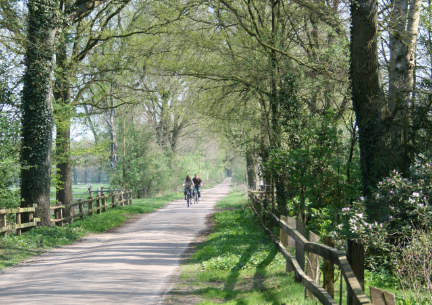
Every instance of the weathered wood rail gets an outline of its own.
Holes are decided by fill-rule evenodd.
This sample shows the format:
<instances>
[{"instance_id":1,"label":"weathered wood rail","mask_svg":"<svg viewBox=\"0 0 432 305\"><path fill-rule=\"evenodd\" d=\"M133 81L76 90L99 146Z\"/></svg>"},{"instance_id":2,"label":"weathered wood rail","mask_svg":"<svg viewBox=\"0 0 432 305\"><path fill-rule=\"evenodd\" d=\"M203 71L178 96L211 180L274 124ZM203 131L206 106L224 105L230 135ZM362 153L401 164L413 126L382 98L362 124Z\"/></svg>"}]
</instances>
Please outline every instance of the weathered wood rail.
<instances>
[{"instance_id":1,"label":"weathered wood rail","mask_svg":"<svg viewBox=\"0 0 432 305\"><path fill-rule=\"evenodd\" d=\"M86 199L80 199L71 203L63 205L59 202L50 208L54 214L54 219L50 220L58 226L62 226L67 223L69 223L78 218L83 218L85 214L91 216L95 213L99 214L107 211L108 207L114 208L118 205L128 205L132 204L132 190L122 191L116 191L111 193L105 194L103 189L96 190L97 196L93 197L92 195L93 191L89 187L89 197ZM78 213L70 213L71 208L75 211L75 207L78 207L79 211ZM66 214L73 214L64 218L65 213L64 211L70 211ZM106 201L110 198L111 202Z\"/></svg>"},{"instance_id":2,"label":"weathered wood rail","mask_svg":"<svg viewBox=\"0 0 432 305\"><path fill-rule=\"evenodd\" d=\"M15 232L19 235L21 235L21 230L24 228L33 227L37 226L41 219L34 217L36 211L37 205L34 203L33 207L21 208L20 207L7 209L5 208L0 208L0 234L2 234L6 237L10 233ZM21 222L21 213L30 213L30 218L32 221L25 223ZM11 215L16 214L15 222L8 224L7 221L7 214Z\"/></svg>"},{"instance_id":3,"label":"weathered wood rail","mask_svg":"<svg viewBox=\"0 0 432 305\"><path fill-rule=\"evenodd\" d=\"M250 205L259 218L264 229L269 235L274 243L276 243L280 252L286 260L287 267L287 272L294 271L296 281L301 282L306 289L307 294L311 294L317 298L322 304L330 305L336 305L338 304L328 292L323 287L319 286L319 278L308 270L308 274L305 273L305 251L314 254L339 267L342 275L346 282L348 295L348 304L372 304L364 292L360 283L355 275L347 258L347 255L334 248L329 246L308 241L304 236L304 228L299 230L288 224L285 217L279 217L267 211L260 201L263 200L267 192L257 192L249 191ZM260 213L262 213L264 219L268 219L279 226L281 233L281 238L274 235L271 230L266 227ZM283 242L282 232L289 236L293 240L295 248L295 257L287 249L288 240ZM340 300L342 300L342 289L341 296ZM351 298L354 302L350 301Z\"/></svg>"}]
</instances>

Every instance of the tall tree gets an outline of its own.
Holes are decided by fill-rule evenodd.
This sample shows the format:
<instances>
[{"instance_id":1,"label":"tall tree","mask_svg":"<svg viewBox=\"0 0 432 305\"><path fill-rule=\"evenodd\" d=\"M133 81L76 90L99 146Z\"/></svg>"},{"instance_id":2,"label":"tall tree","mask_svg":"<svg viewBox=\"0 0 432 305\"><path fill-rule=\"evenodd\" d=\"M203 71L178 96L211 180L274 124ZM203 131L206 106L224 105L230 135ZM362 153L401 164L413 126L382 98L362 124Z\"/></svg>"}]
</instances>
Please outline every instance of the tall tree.
<instances>
[{"instance_id":1,"label":"tall tree","mask_svg":"<svg viewBox=\"0 0 432 305\"><path fill-rule=\"evenodd\" d=\"M391 158L388 153L387 146L387 133L389 129L388 114L385 100L383 95L379 67L377 46L378 28L378 3L374 0L359 0L351 4L352 27L351 28L351 75L352 97L353 104L356 115L356 119L359 130L359 136L360 158L362 177L362 191L365 196L370 196L372 188L376 186L379 180L387 174L390 168L389 161ZM373 210L380 208L375 206L368 206L368 214L372 217L380 215Z\"/></svg>"},{"instance_id":2,"label":"tall tree","mask_svg":"<svg viewBox=\"0 0 432 305\"><path fill-rule=\"evenodd\" d=\"M66 21L62 20L57 1L51 0L30 0L27 2L28 12L27 43L25 57L25 73L23 79L22 104L22 138L21 161L22 168L21 173L21 207L28 207L35 203L38 204L38 212L42 225L51 226L50 213L50 189L51 167L51 151L53 124L52 95L52 86L54 47L56 31L69 20L73 21L87 14L94 8L102 3L102 1L87 1L79 0L71 6L73 10L68 11L65 17ZM23 215L23 222L29 221L29 215Z\"/></svg>"},{"instance_id":3,"label":"tall tree","mask_svg":"<svg viewBox=\"0 0 432 305\"><path fill-rule=\"evenodd\" d=\"M27 2L29 14L28 20L27 47L25 58L26 69L23 82L22 123L22 133L23 137L21 155L22 170L21 175L21 195L23 199L21 206L26 207L36 203L40 211L49 211L50 197L51 151L53 124L53 119L51 93L51 84L54 48L54 41L57 27L58 15L56 1L50 0L32 1ZM39 214L43 225L51 225L49 213L43 212ZM25 223L29 219L23 219Z\"/></svg>"},{"instance_id":4,"label":"tall tree","mask_svg":"<svg viewBox=\"0 0 432 305\"><path fill-rule=\"evenodd\" d=\"M389 110L394 119L392 124L391 137L391 148L394 160L393 164L395 168L399 168L403 173L407 174L411 163L412 155L408 147L410 139L408 139L409 119L409 107L412 102L411 100L414 82L414 73L417 36L419 28L420 12L422 0L398 0L392 2L392 9L390 13L390 26L389 30L390 38L389 88L388 93L388 100Z\"/></svg>"}]
</instances>

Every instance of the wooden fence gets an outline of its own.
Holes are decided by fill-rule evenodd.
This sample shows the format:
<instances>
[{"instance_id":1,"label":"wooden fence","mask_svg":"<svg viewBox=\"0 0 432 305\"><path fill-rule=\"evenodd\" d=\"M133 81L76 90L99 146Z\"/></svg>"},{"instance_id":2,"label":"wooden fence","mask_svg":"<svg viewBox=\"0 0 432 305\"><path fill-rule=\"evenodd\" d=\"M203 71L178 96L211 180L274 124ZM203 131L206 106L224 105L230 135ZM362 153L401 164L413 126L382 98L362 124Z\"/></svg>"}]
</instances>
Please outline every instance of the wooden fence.
<instances>
[{"instance_id":1,"label":"wooden fence","mask_svg":"<svg viewBox=\"0 0 432 305\"><path fill-rule=\"evenodd\" d=\"M337 303L333 298L334 290L333 286L326 283L326 277L329 278L329 274L325 275L326 269L331 271L330 277L334 283L334 265L338 266L341 272L340 303L342 300L342 275L345 280L347 287L347 304L395 304L395 297L393 293L391 300L387 296L385 300L383 298L384 293L375 293L378 289L370 287L372 299L372 303L363 291L364 279L358 279L355 274L359 274L358 267L364 268L364 252L362 246L356 249L360 244L348 243L349 248L347 251L348 255L330 246L316 243L320 238L311 231L309 242L304 236L306 232L304 224L294 219L281 216L281 218L267 211L266 207L271 199L271 192L256 192L250 191L249 196L252 209L258 216L264 229L278 246L280 252L286 260L286 272L295 272L295 280L300 283L306 288L305 292L306 296L311 295L315 296L322 304L330 305L337 305ZM319 257L324 258L324 287L319 286ZM271 222L280 227L280 237L275 236L270 229L267 228L263 219ZM295 246L295 257L287 250L287 246ZM306 262L305 255L308 251L308 268L305 274L305 264ZM355 273L351 266L354 261L354 265ZM353 253L360 254L357 258Z\"/></svg>"},{"instance_id":2,"label":"wooden fence","mask_svg":"<svg viewBox=\"0 0 432 305\"><path fill-rule=\"evenodd\" d=\"M109 191L103 190L103 188L93 191L89 187L89 197L86 199L80 199L71 203L63 205L59 201L56 206L52 206L51 209L55 216L50 220L58 226L62 226L67 223L69 223L78 218L83 218L85 214L91 216L95 213L99 214L102 212L106 212L108 207L114 208L118 205L127 205L132 204L132 190L123 191L113 190ZM96 192L96 196L94 198L91 194ZM75 208L78 207L78 213L75 213ZM71 215L65 217L64 215ZM112 202L108 202L109 199Z\"/></svg>"},{"instance_id":3,"label":"wooden fence","mask_svg":"<svg viewBox=\"0 0 432 305\"><path fill-rule=\"evenodd\" d=\"M2 234L6 237L8 233L15 232L19 235L21 235L21 231L23 228L34 227L40 222L40 219L35 217L34 216L36 212L37 205L34 203L33 207L21 208L14 208L8 209L4 208L0 208L0 234ZM21 223L21 213L31 213L30 218L32 221L25 223ZM16 214L15 222L10 224L7 223L7 214Z\"/></svg>"},{"instance_id":4,"label":"wooden fence","mask_svg":"<svg viewBox=\"0 0 432 305\"><path fill-rule=\"evenodd\" d=\"M83 218L85 214L90 216L94 213L100 214L102 212L106 212L108 207L112 207L114 208L118 205L127 205L132 204L132 191L112 190L104 191L102 187L96 191L92 191L90 186L88 190L89 197L85 199L80 199L71 203L63 205L59 203L55 206L51 206L50 209L53 213L53 217L50 221L58 226L63 226L78 218ZM6 237L10 233L17 233L17 235L21 235L22 228L36 227L40 221L40 218L37 218L36 211L37 206L35 203L33 207L21 208L20 207L8 209L0 207L0 234ZM21 223L21 213L30 213L30 218L32 221L25 223ZM8 223L7 216L16 214L15 221L12 223ZM70 216L64 217L65 209ZM76 206L78 209L78 213L75 213ZM93 193L97 193L95 197L92 196Z\"/></svg>"}]
</instances>

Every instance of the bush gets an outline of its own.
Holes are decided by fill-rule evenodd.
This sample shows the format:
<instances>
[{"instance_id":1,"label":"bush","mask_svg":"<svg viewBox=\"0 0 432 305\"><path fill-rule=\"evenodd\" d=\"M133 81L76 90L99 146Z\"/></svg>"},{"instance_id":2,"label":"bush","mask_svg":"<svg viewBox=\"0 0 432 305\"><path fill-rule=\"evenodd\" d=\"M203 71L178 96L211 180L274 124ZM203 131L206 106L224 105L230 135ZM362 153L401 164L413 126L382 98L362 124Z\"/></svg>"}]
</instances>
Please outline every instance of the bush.
<instances>
[{"instance_id":1,"label":"bush","mask_svg":"<svg viewBox=\"0 0 432 305\"><path fill-rule=\"evenodd\" d=\"M432 247L432 234L422 230L413 230L410 238L410 242L409 246L402 245L401 249L401 255L398 267L396 273L398 280L400 284L401 292L406 301L405 304L427 304L427 302L432 305L432 253L430 250Z\"/></svg>"},{"instance_id":2,"label":"bush","mask_svg":"<svg viewBox=\"0 0 432 305\"><path fill-rule=\"evenodd\" d=\"M357 240L365 245L366 253L366 266L373 270L384 268L394 272L403 254L403 245L408 249L413 241L412 234L413 230L420 229L430 233L432 222L432 208L429 203L432 193L432 168L429 161L424 158L418 160L411 166L409 175L410 179L404 177L396 171L391 172L389 177L380 182L372 196L366 199L361 197L350 206L343 208L340 212L342 222L334 232L335 238L340 241L340 247L342 247L342 241L348 238ZM380 207L380 209L374 217L368 217L364 212L366 205ZM380 220L380 222L370 221L371 218Z\"/></svg>"}]
</instances>

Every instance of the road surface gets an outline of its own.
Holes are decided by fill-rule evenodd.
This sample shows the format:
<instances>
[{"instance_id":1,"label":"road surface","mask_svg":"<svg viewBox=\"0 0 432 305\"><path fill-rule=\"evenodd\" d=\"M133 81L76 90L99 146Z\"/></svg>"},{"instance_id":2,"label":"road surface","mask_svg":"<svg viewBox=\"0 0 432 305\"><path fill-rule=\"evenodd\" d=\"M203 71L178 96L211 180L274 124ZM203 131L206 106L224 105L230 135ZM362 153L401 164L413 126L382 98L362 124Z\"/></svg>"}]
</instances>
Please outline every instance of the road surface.
<instances>
[{"instance_id":1,"label":"road surface","mask_svg":"<svg viewBox=\"0 0 432 305\"><path fill-rule=\"evenodd\" d=\"M213 213L216 202L226 196L231 188L230 180L226 181L211 189L202 190L202 201L188 208L184 199L174 201L155 212L138 216L137 220L129 223L111 233L91 235L72 245L53 250L17 266L0 271L0 304L41 304L45 305L58 304L160 304L163 300L163 296L169 291L172 280L179 268L182 254L187 250L188 246L206 227L206 216Z\"/></svg>"}]
</instances>

